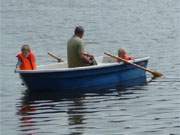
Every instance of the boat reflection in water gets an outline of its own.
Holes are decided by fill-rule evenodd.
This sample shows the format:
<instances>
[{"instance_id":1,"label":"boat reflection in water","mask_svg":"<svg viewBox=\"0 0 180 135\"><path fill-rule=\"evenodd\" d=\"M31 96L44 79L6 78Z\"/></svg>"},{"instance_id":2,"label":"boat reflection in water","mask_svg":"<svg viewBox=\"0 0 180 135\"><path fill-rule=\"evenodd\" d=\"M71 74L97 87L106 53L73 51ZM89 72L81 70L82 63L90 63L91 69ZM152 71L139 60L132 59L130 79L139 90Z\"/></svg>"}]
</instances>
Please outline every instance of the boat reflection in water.
<instances>
[{"instance_id":1,"label":"boat reflection in water","mask_svg":"<svg viewBox=\"0 0 180 135\"><path fill-rule=\"evenodd\" d=\"M116 99L118 95L120 99L124 92L125 94L126 89L110 89L102 90L98 92L94 93L67 93L65 94L58 91L53 91L49 92L48 90L43 92L38 92L27 90L24 92L19 104L17 106L17 111L18 109L17 115L19 116L20 124L20 131L24 134L40 134L44 133L49 134L58 134L56 133L65 134L69 134L73 135L75 134L80 135L84 133L88 129L96 129L98 125L90 124L95 120L94 118L100 112L98 111L103 109L102 104L107 97L107 101L110 101ZM127 94L133 94L133 89L132 91ZM102 108L100 109L99 106L100 102ZM107 106L106 104L103 105Z\"/></svg>"},{"instance_id":2,"label":"boat reflection in water","mask_svg":"<svg viewBox=\"0 0 180 135\"><path fill-rule=\"evenodd\" d=\"M76 93L63 95L62 93L54 92L56 91L50 92L46 91L42 93L43 92L37 92L26 90L23 94L23 96L19 105L17 105L18 110L17 115L21 117L19 118L20 122L20 128L24 135L25 134L34 134L43 133L43 129L46 128L50 128L46 134L50 134L57 133L58 131L51 131L50 127L55 126L59 126L59 133L65 132L64 126L65 127L70 127L72 134L76 134L80 135L83 131L85 120L84 115L87 113L93 113L93 110L92 112L90 111L86 112L86 106L84 106L84 103L86 99L86 97L85 93Z\"/></svg>"}]
</instances>

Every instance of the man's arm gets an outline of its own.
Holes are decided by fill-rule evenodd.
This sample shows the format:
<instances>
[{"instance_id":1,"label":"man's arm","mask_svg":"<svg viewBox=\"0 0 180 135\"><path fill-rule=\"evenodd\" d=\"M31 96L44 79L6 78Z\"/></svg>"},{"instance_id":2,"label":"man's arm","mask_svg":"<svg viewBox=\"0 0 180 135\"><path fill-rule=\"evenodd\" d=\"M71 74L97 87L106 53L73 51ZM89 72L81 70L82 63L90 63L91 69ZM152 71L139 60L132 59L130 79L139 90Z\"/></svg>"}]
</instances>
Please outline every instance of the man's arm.
<instances>
[{"instance_id":1,"label":"man's arm","mask_svg":"<svg viewBox=\"0 0 180 135\"><path fill-rule=\"evenodd\" d=\"M83 42L79 42L78 45L78 52L80 56L80 57L84 63L91 65L92 65L94 57L94 56L84 51L84 46Z\"/></svg>"},{"instance_id":2,"label":"man's arm","mask_svg":"<svg viewBox=\"0 0 180 135\"><path fill-rule=\"evenodd\" d=\"M77 44L78 49L78 53L80 58L84 63L89 64L91 63L89 58L89 54L84 51L84 45L82 41L79 41Z\"/></svg>"}]
</instances>

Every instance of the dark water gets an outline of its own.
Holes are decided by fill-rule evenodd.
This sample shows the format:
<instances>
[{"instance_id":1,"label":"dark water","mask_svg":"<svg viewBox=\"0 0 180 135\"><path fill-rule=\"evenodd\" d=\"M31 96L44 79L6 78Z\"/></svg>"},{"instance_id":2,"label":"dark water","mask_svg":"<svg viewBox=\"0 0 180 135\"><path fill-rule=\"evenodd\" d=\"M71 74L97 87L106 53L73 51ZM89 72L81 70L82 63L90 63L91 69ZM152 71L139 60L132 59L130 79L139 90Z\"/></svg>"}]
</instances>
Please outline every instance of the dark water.
<instances>
[{"instance_id":1,"label":"dark water","mask_svg":"<svg viewBox=\"0 0 180 135\"><path fill-rule=\"evenodd\" d=\"M110 1L106 0L26 0L1 0L1 9L0 7L1 18L0 55L1 53L0 98L1 105L0 108L0 126L2 135L38 135L42 134L81 135L106 135L150 135L155 134L172 135L176 135L180 134L180 39L180 0L114 0ZM23 43L29 43L37 55L38 60L38 64L44 64L56 62L47 56L47 51L50 51L66 59L66 41L71 37L74 27L79 24L85 27L86 33L84 38L87 44L86 49L97 56L102 55L104 51L109 51L113 53L120 47L126 48L129 53L137 57L151 56L149 67L156 69L165 74L165 78L155 80L147 85L130 88L123 90L114 90L103 93L86 93L79 95L68 96L55 93L42 93L40 94L28 92L24 86L21 86L21 82L17 74L14 74L14 66L16 62L15 56Z\"/></svg>"}]
</instances>

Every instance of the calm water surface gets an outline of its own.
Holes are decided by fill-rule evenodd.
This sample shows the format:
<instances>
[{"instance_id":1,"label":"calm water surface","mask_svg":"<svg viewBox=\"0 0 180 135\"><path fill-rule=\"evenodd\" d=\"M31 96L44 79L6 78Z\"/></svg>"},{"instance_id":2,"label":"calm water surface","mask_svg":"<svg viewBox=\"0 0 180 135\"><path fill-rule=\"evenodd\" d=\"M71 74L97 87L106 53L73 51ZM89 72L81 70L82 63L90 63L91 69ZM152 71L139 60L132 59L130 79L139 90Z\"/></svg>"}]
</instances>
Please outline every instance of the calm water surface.
<instances>
[{"instance_id":1,"label":"calm water surface","mask_svg":"<svg viewBox=\"0 0 180 135\"><path fill-rule=\"evenodd\" d=\"M5 135L39 135L44 134L51 135L144 135L176 135L180 134L180 41L180 0L114 0L110 1L106 0L26 0L1 0L1 9L0 7L1 18L0 55L1 53L0 98L1 105L0 108L0 134ZM22 85L18 75L14 73L14 67L16 63L15 56L23 43L29 43L37 55L38 64L54 63L55 61L47 56L47 51L53 52L66 60L66 42L71 37L74 27L79 24L85 27L86 33L84 38L87 44L86 49L97 56L103 55L104 50L115 54L119 47L124 47L132 55L139 57L150 56L149 67L165 73L165 78L155 80L144 86L135 87L124 90L112 90L102 93L86 93L79 95L73 95L69 96L56 93L34 93L30 92Z\"/></svg>"}]
</instances>

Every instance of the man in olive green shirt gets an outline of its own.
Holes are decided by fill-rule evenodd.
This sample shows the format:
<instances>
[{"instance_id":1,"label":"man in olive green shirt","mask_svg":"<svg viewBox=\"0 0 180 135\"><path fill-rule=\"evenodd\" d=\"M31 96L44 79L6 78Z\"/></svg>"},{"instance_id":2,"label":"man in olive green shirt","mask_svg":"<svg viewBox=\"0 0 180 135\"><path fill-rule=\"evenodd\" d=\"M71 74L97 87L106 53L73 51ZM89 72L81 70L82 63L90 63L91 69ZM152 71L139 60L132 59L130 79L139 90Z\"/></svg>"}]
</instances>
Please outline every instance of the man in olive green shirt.
<instances>
[{"instance_id":1,"label":"man in olive green shirt","mask_svg":"<svg viewBox=\"0 0 180 135\"><path fill-rule=\"evenodd\" d=\"M68 42L67 47L68 66L69 67L81 67L91 65L93 65L93 61L94 59L93 55L91 55L85 52L84 49L84 43L82 39L82 38L84 34L84 30L82 26L79 26L75 28L74 35Z\"/></svg>"}]
</instances>

